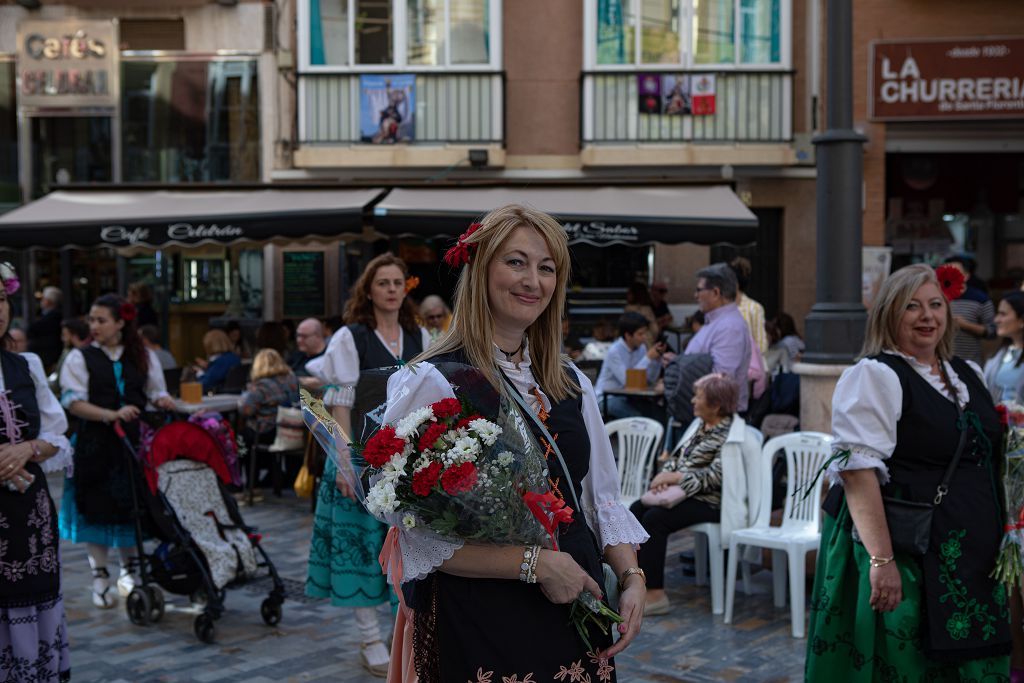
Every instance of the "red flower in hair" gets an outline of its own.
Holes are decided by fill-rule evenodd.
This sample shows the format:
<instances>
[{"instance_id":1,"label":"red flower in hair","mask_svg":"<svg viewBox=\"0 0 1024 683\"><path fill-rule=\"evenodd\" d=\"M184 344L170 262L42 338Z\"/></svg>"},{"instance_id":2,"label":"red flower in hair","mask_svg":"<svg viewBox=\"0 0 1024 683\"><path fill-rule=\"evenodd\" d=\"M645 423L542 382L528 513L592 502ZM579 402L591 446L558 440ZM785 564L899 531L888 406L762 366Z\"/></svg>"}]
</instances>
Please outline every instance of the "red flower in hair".
<instances>
[{"instance_id":1,"label":"red flower in hair","mask_svg":"<svg viewBox=\"0 0 1024 683\"><path fill-rule=\"evenodd\" d=\"M416 276L411 276L406 279L405 284L405 293L407 294L418 287L420 283L420 279Z\"/></svg>"},{"instance_id":2,"label":"red flower in hair","mask_svg":"<svg viewBox=\"0 0 1024 683\"><path fill-rule=\"evenodd\" d=\"M938 267L935 271L943 294L948 301L952 301L960 297L966 291L966 279L964 274L959 268L952 264L945 264Z\"/></svg>"},{"instance_id":3,"label":"red flower in hair","mask_svg":"<svg viewBox=\"0 0 1024 683\"><path fill-rule=\"evenodd\" d=\"M137 314L136 307L130 302L126 301L119 306L119 317L126 322L129 322L135 319Z\"/></svg>"},{"instance_id":4,"label":"red flower in hair","mask_svg":"<svg viewBox=\"0 0 1024 683\"><path fill-rule=\"evenodd\" d=\"M444 257L445 263L454 269L458 268L470 262L472 252L478 246L474 243L467 243L468 238L477 230L482 227L482 223L472 223L465 232L460 235L456 244L447 250Z\"/></svg>"}]
</instances>

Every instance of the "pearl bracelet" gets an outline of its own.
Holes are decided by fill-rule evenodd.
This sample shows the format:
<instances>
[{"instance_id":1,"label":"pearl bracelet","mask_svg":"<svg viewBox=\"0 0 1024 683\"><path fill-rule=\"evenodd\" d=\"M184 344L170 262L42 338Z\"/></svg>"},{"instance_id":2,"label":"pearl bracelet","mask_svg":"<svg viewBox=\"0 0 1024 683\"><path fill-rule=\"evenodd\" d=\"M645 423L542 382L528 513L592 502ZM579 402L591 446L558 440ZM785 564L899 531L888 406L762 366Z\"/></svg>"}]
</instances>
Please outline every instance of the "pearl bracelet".
<instances>
[{"instance_id":1,"label":"pearl bracelet","mask_svg":"<svg viewBox=\"0 0 1024 683\"><path fill-rule=\"evenodd\" d=\"M523 561L520 566L520 570L519 580L527 583L534 584L537 582L535 571L540 549L540 545L524 546L523 555Z\"/></svg>"}]
</instances>

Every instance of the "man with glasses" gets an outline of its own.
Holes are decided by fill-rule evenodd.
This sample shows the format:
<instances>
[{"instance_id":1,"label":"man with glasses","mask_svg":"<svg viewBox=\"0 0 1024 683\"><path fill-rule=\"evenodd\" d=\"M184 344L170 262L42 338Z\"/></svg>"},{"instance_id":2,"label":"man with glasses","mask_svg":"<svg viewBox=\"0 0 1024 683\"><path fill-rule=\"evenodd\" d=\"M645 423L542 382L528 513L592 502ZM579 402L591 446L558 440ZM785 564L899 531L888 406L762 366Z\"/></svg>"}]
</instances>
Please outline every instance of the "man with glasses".
<instances>
[{"instance_id":1,"label":"man with glasses","mask_svg":"<svg viewBox=\"0 0 1024 683\"><path fill-rule=\"evenodd\" d=\"M735 275L726 263L717 263L697 271L695 298L705 318L705 323L690 341L686 349L686 355L703 353L712 355L713 372L728 374L740 388L738 411L742 413L747 410L749 397L748 373L752 351L752 340L748 327L735 302L737 294L737 281Z\"/></svg>"},{"instance_id":2,"label":"man with glasses","mask_svg":"<svg viewBox=\"0 0 1024 683\"><path fill-rule=\"evenodd\" d=\"M430 295L425 297L420 305L420 317L422 318L424 326L430 334L431 342L436 341L443 333L447 332L451 317L451 312L447 305L441 297L436 295Z\"/></svg>"},{"instance_id":3,"label":"man with glasses","mask_svg":"<svg viewBox=\"0 0 1024 683\"><path fill-rule=\"evenodd\" d=\"M289 360L289 365L293 370L298 378L301 386L309 390L319 389L323 383L320 379L311 375L306 369L306 363L311 360L322 355L327 347L322 323L316 318L307 318L300 323L296 330L296 341L297 351L293 353Z\"/></svg>"}]
</instances>

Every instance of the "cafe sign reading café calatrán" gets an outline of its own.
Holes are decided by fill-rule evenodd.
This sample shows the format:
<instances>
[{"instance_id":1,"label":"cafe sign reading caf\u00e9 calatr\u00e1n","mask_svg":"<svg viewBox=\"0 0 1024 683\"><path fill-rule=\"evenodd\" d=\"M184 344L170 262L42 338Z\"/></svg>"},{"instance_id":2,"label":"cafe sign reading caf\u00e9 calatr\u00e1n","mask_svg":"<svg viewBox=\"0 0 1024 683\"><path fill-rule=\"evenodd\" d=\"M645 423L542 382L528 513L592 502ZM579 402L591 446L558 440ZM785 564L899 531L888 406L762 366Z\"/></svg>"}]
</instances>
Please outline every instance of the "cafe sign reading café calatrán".
<instances>
[{"instance_id":1,"label":"cafe sign reading caf\u00e9 calatr\u00e1n","mask_svg":"<svg viewBox=\"0 0 1024 683\"><path fill-rule=\"evenodd\" d=\"M113 21L25 21L18 26L18 102L21 107L47 108L116 107L118 96L118 48L116 26Z\"/></svg>"}]
</instances>

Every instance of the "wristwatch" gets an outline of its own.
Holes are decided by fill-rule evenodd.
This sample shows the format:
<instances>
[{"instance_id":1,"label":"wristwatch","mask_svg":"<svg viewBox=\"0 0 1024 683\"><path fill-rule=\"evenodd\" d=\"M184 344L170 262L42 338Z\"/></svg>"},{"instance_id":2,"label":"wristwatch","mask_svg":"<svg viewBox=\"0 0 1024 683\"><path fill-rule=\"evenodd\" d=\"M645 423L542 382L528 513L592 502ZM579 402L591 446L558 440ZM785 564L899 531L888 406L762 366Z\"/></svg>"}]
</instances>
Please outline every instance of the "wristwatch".
<instances>
[{"instance_id":1,"label":"wristwatch","mask_svg":"<svg viewBox=\"0 0 1024 683\"><path fill-rule=\"evenodd\" d=\"M639 575L646 586L646 576L644 570L638 567L632 567L625 570L622 574L619 580L619 587L620 591L624 589L625 582L631 575Z\"/></svg>"}]
</instances>

